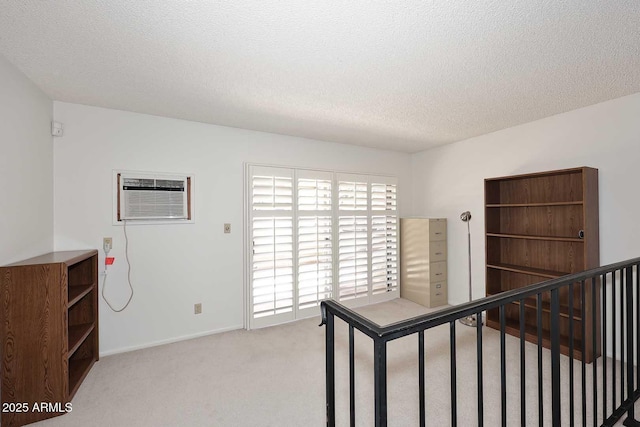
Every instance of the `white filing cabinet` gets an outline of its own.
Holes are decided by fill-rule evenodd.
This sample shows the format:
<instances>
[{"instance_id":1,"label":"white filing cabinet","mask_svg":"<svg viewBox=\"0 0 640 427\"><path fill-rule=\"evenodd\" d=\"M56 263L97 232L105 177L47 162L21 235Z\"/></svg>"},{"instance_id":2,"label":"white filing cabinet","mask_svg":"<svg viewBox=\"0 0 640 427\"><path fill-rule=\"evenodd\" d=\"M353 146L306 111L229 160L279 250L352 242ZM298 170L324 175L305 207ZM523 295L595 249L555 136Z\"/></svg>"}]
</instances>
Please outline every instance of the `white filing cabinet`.
<instances>
[{"instance_id":1,"label":"white filing cabinet","mask_svg":"<svg viewBox=\"0 0 640 427\"><path fill-rule=\"evenodd\" d=\"M400 288L402 297L428 307L434 307L447 304L448 300L447 291L447 260L446 219L416 218L400 218L400 257L401 279Z\"/></svg>"}]
</instances>

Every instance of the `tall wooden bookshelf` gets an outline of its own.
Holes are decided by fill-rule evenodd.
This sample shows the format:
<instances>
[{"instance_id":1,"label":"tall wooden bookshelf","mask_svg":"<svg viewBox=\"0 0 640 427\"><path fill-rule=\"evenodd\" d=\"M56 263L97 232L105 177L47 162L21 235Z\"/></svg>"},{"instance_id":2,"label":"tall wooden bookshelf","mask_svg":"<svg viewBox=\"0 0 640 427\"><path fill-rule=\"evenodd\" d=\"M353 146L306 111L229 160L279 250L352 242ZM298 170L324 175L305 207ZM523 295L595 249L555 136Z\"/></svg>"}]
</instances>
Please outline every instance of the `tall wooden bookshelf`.
<instances>
[{"instance_id":1,"label":"tall wooden bookshelf","mask_svg":"<svg viewBox=\"0 0 640 427\"><path fill-rule=\"evenodd\" d=\"M486 294L492 295L599 266L598 169L582 167L577 168L489 179L485 180L486 281ZM573 318L569 318L568 289L560 291L560 324L561 350L565 355L569 353L569 323L574 323L574 357L590 363L600 355L600 283L594 295L589 282L585 288L585 313L582 312L581 283L576 283L573 288ZM537 298L525 300L525 337L528 341L537 342ZM520 336L520 321L519 304L515 303L505 308L507 334ZM550 347L549 331L550 325L550 294L543 295L542 305L543 345ZM597 327L596 345L597 355L592 353L593 337L588 333L584 338L587 353L582 355L582 321L590 332L594 321ZM487 312L487 326L500 329L498 309ZM594 297L596 301L597 312L591 310Z\"/></svg>"},{"instance_id":2,"label":"tall wooden bookshelf","mask_svg":"<svg viewBox=\"0 0 640 427\"><path fill-rule=\"evenodd\" d=\"M99 359L98 336L98 315L97 250L54 252L6 266L0 268L0 349L2 386L0 397L3 407L10 409L0 414L2 427L19 426L66 413L70 402L93 365ZM34 410L34 405L51 404L46 411Z\"/></svg>"}]
</instances>

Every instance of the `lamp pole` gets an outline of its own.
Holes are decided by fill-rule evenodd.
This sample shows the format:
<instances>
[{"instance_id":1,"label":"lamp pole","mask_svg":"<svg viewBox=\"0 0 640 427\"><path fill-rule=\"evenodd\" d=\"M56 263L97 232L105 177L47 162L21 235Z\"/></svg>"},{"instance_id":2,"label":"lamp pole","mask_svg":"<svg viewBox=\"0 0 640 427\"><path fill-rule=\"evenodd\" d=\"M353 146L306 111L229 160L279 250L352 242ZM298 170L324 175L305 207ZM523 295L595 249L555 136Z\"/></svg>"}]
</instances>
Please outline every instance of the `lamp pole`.
<instances>
[{"instance_id":1,"label":"lamp pole","mask_svg":"<svg viewBox=\"0 0 640 427\"><path fill-rule=\"evenodd\" d=\"M472 301L472 278L471 255L471 242L470 227L471 213L468 211L464 211L460 216L461 220L467 224L468 234L468 269L469 291L469 301ZM476 316L477 315L473 314L460 319L460 323L464 324L464 325L473 327L477 326L477 321ZM482 325L482 320L480 320L480 321Z\"/></svg>"}]
</instances>

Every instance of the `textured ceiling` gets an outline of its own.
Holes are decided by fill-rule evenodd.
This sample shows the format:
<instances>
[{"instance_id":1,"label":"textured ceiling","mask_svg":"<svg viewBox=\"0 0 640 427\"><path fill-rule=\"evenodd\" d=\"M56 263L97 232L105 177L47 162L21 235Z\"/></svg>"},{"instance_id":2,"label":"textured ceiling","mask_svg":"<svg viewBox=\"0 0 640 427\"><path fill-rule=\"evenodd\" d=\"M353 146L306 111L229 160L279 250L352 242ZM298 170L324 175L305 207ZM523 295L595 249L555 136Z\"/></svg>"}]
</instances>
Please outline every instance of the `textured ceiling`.
<instances>
[{"instance_id":1,"label":"textured ceiling","mask_svg":"<svg viewBox=\"0 0 640 427\"><path fill-rule=\"evenodd\" d=\"M640 91L640 1L636 0L483 0L325 1L271 0L195 1L115 0L0 0L0 52L55 100L78 103L257 130L411 152L479 135Z\"/></svg>"}]
</instances>

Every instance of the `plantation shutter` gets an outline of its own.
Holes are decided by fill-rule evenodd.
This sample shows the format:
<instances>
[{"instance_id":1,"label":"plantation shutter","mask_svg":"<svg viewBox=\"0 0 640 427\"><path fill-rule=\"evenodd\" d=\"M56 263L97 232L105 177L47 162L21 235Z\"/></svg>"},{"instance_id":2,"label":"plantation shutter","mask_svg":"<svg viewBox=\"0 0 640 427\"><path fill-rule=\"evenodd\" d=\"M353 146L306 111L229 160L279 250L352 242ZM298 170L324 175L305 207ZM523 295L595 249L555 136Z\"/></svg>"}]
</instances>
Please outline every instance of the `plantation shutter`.
<instances>
[{"instance_id":1,"label":"plantation shutter","mask_svg":"<svg viewBox=\"0 0 640 427\"><path fill-rule=\"evenodd\" d=\"M299 316L304 315L301 311L307 311L311 314L317 314L317 308L322 300L333 297L333 254L332 237L333 229L332 206L332 173L315 171L296 170L297 188L297 239L297 264L298 268L297 297Z\"/></svg>"},{"instance_id":2,"label":"plantation shutter","mask_svg":"<svg viewBox=\"0 0 640 427\"><path fill-rule=\"evenodd\" d=\"M398 290L398 271L397 267L398 257L397 230L397 186L393 179L372 178L371 189L371 209L372 213L371 222L371 250L372 254L371 271L372 294L377 295Z\"/></svg>"},{"instance_id":3,"label":"plantation shutter","mask_svg":"<svg viewBox=\"0 0 640 427\"><path fill-rule=\"evenodd\" d=\"M334 298L351 307L393 299L399 296L397 228L397 183L396 178L251 165L247 168L247 219L248 243L251 251L248 258L248 319L250 328L262 327L319 314L318 305L325 299Z\"/></svg>"},{"instance_id":4,"label":"plantation shutter","mask_svg":"<svg viewBox=\"0 0 640 427\"><path fill-rule=\"evenodd\" d=\"M368 189L368 177L348 174L337 174L338 201L338 297L340 301L367 297L369 292L369 243L368 232L369 228L368 207L369 194Z\"/></svg>"},{"instance_id":5,"label":"plantation shutter","mask_svg":"<svg viewBox=\"0 0 640 427\"><path fill-rule=\"evenodd\" d=\"M293 194L293 174L291 170L278 168L250 167L251 195L251 244L252 248L251 271L251 320L252 326L262 326L293 319L294 270L293 233L294 229Z\"/></svg>"}]
</instances>

